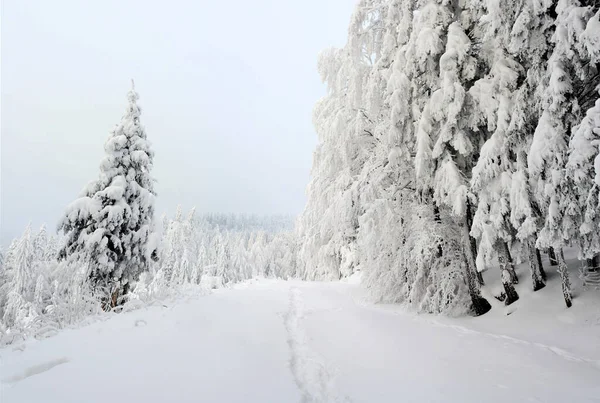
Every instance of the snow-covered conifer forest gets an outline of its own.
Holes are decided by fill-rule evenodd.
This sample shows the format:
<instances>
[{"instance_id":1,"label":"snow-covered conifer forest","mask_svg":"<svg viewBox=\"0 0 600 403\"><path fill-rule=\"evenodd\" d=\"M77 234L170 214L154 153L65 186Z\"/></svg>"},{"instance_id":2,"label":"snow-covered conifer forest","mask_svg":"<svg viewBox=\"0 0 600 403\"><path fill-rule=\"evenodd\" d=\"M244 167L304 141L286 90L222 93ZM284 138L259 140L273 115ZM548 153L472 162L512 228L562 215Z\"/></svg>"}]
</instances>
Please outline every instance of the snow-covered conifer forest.
<instances>
[{"instance_id":1,"label":"snow-covered conifer forest","mask_svg":"<svg viewBox=\"0 0 600 403\"><path fill-rule=\"evenodd\" d=\"M597 279L599 242L600 130L599 99L600 83L600 5L596 2L562 1L361 1L352 18L346 47L322 52L318 68L330 91L315 107L314 121L319 137L308 193L309 201L299 224L299 276L309 279L339 279L361 270L367 287L378 301L405 303L422 312L486 314L491 305L482 295L483 271L494 271L504 290L496 296L509 305L520 298L513 284L524 281L536 292L545 286L547 271L559 269L565 306L571 307L571 281L564 255L565 248L576 248L585 281ZM551 254L554 266L544 266L540 256L543 252ZM515 264L527 262L529 273L515 273Z\"/></svg>"},{"instance_id":2,"label":"snow-covered conifer forest","mask_svg":"<svg viewBox=\"0 0 600 403\"><path fill-rule=\"evenodd\" d=\"M318 57L318 70L328 92L314 107L313 121L318 137L304 211L298 217L278 215L211 214L179 209L159 217L152 163L161 150L151 146L154 133L145 131L143 115L134 85L126 95L124 116L107 137L98 174L67 207L58 225L25 228L21 236L0 251L0 346L17 346L7 360L18 368L16 355L28 341L59 335L63 329L110 319L117 330L127 315L137 315L213 292L228 310L210 302L212 308L233 314L251 309L231 295L246 295L258 304L280 304L260 295L284 291L282 331L286 334L291 376L304 402L393 401L374 397L367 387L345 393L333 380L337 376L349 391L356 387L341 358L365 342L365 368L384 366L368 359L391 351L359 336L372 325L386 335L386 346L403 343L398 333L409 332L416 343L430 333L410 328L434 325L452 341L455 329L472 339L481 361L496 361L485 343L507 342L510 358L497 359L502 369L525 358L532 368L567 366L577 380L548 378L547 394L527 395L531 374L500 382L518 390L518 400L552 401L570 395L576 402L600 396L600 388L588 389L600 367L600 2L595 0L359 0L351 18L345 47L325 49ZM453 388L455 395L407 395L407 402L424 400L479 401L476 394ZM24 375L0 374L7 386L70 360L66 357L42 367L25 368ZM201 298L177 312L185 318L211 314ZM341 344L324 341L308 347L320 330ZM402 327L375 304L384 305L404 320ZM351 295L369 308L358 308L341 295ZM354 308L362 321L359 326L346 317ZM285 399L276 390L261 399ZM558 395L550 382L565 382ZM339 338L338 320L348 339ZM136 319L135 327L147 325L146 319ZM447 353L430 353L432 362ZM320 312L326 320L309 319ZM356 378L369 380L366 370ZM314 296L313 306L303 294Z\"/></svg>"}]
</instances>

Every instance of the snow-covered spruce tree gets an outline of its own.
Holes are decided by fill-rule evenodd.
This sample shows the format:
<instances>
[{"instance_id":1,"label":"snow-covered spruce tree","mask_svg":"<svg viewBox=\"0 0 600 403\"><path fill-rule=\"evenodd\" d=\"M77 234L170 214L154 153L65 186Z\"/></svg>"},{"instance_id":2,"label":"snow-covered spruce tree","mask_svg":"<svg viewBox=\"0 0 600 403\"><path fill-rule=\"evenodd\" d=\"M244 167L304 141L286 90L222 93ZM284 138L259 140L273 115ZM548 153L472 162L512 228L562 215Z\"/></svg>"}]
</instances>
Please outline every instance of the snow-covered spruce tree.
<instances>
[{"instance_id":1,"label":"snow-covered spruce tree","mask_svg":"<svg viewBox=\"0 0 600 403\"><path fill-rule=\"evenodd\" d=\"M23 234L11 247L8 261L6 263L6 282L0 290L6 297L2 311L2 323L8 328L20 328L31 322L37 315L35 308L32 303L33 297L33 289L35 280L33 270L35 252L33 246L33 242L30 225L28 225Z\"/></svg>"},{"instance_id":2,"label":"snow-covered spruce tree","mask_svg":"<svg viewBox=\"0 0 600 403\"><path fill-rule=\"evenodd\" d=\"M323 52L319 60L319 70L329 92L315 107L314 123L320 141L315 152L308 191L308 203L299 221L300 259L299 274L306 278L321 278L338 279L352 274L358 265L356 243L359 219L364 210L360 203L361 184L364 177L363 172L378 139L374 129L377 123L380 103L383 99L380 94L385 87L385 78L377 66L381 58L381 50L384 39L384 23L388 3L383 0L361 0L357 6L351 20L347 45L341 49L333 49Z\"/></svg>"},{"instance_id":3,"label":"snow-covered spruce tree","mask_svg":"<svg viewBox=\"0 0 600 403\"><path fill-rule=\"evenodd\" d=\"M19 240L14 239L9 245L5 252L3 253L2 270L0 270L0 322L2 322L6 306L7 298L12 286L12 268L10 263L13 259L17 246Z\"/></svg>"},{"instance_id":4,"label":"snow-covered spruce tree","mask_svg":"<svg viewBox=\"0 0 600 403\"><path fill-rule=\"evenodd\" d=\"M483 123L487 123L487 130L493 133L496 129L497 112L504 108L504 114L509 121L508 126L504 128L503 149L495 149L501 151L505 178L510 175L511 184L505 182L510 190L510 222L514 229L516 238L521 244L529 260L533 290L544 287L545 276L538 250L535 245L542 220L542 213L534 196L536 191L530 185L527 163L527 155L539 117L539 100L543 86L541 82L547 59L547 55L553 46L550 39L553 29L553 20L550 2L533 2L529 1L505 2L490 0L485 2L485 14L480 21L480 34L483 39L481 53L489 71L489 75L477 81L470 92L476 100L474 104L475 115L481 117ZM498 99L504 100L502 105ZM492 138L488 141L498 141Z\"/></svg>"},{"instance_id":5,"label":"snow-covered spruce tree","mask_svg":"<svg viewBox=\"0 0 600 403\"><path fill-rule=\"evenodd\" d=\"M536 246L536 241L539 228L540 218L541 212L534 200L529 182L529 178L526 153L522 148L518 150L516 168L511 177L510 199L511 213L510 219L513 226L516 230L516 237L527 250L527 256L529 261L530 273L532 281L532 289L536 291L544 287L546 280L546 275L540 257L540 252Z\"/></svg>"},{"instance_id":6,"label":"snow-covered spruce tree","mask_svg":"<svg viewBox=\"0 0 600 403\"><path fill-rule=\"evenodd\" d=\"M33 255L32 269L34 285L33 288L32 301L35 306L37 311L41 314L44 310L48 302L50 296L48 280L52 277L51 269L56 258L56 251L54 248L53 237L48 236L45 225L44 224L32 239Z\"/></svg>"},{"instance_id":7,"label":"snow-covered spruce tree","mask_svg":"<svg viewBox=\"0 0 600 403\"><path fill-rule=\"evenodd\" d=\"M582 257L591 261L589 265L591 270L596 271L600 265L598 258L600 251L600 99L598 99L594 107L588 110L584 119L575 129L570 143L569 158L567 165L567 174L572 178L576 186L572 191L577 192L579 204L584 212L583 221L579 228L580 232Z\"/></svg>"},{"instance_id":8,"label":"snow-covered spruce tree","mask_svg":"<svg viewBox=\"0 0 600 403\"><path fill-rule=\"evenodd\" d=\"M509 151L506 147L507 143L506 132L509 124L508 97L500 95L498 118L495 131L482 147L479 160L473 170L473 175L471 179L471 188L478 196L478 205L474 218L471 232L479 241L479 249L477 259L478 270L483 271L484 262L490 264L493 256L497 257L500 264L501 278L505 294L504 302L508 305L519 298L513 285L516 279L514 268L507 244L512 239L512 227L509 221L510 208L509 203L509 193L511 185Z\"/></svg>"},{"instance_id":9,"label":"snow-covered spruce tree","mask_svg":"<svg viewBox=\"0 0 600 403\"><path fill-rule=\"evenodd\" d=\"M201 234L196 225L198 225L194 207L188 214L185 219L180 205L178 207L174 219L162 225L165 229L162 241L161 254L161 270L167 283L175 286L192 283L197 284L202 270L196 265L199 254L200 241L199 238Z\"/></svg>"},{"instance_id":10,"label":"snow-covered spruce tree","mask_svg":"<svg viewBox=\"0 0 600 403\"><path fill-rule=\"evenodd\" d=\"M480 131L492 133L481 149L479 160L473 170L471 188L478 196L478 205L471 233L479 239L478 265L489 264L492 257L497 256L499 261L507 264L508 274L503 272L503 277L516 282L516 275L507 244L512 243L514 234L528 252L534 291L543 287L543 269L539 264L534 244L537 233L536 218L531 204L529 188L523 169L523 160L517 161L524 152L523 142L532 136L532 125L527 121L533 113L529 110L528 89L525 80L526 69L507 51L522 33L515 23L523 13L529 13L527 2L516 3L488 1L486 11L479 26L483 40L480 53L490 73L476 81L470 91L473 101L473 115L479 117ZM503 281L506 295L517 296L513 286L507 281ZM506 302L511 303L512 299L507 297Z\"/></svg>"},{"instance_id":11,"label":"snow-covered spruce tree","mask_svg":"<svg viewBox=\"0 0 600 403\"><path fill-rule=\"evenodd\" d=\"M577 7L578 3L560 4L565 8L562 13L569 15L562 28L562 37L567 39L581 62L576 64L575 73L579 80L574 84L578 102L586 116L574 128L569 144L567 168L566 176L572 179L575 186L567 190L575 195L583 215L578 234L581 258L589 260L594 271L600 264L600 216L598 212L600 204L600 162L599 152L600 142L600 75L600 4L584 7Z\"/></svg>"},{"instance_id":12,"label":"snow-covered spruce tree","mask_svg":"<svg viewBox=\"0 0 600 403\"><path fill-rule=\"evenodd\" d=\"M394 55L397 49L397 44L399 13L396 2L387 2L387 9L382 8L379 16L383 30L377 52L379 56L372 67L366 83L365 110L369 125L365 129L365 141L363 146L369 153L369 158L365 161L355 184L361 210L358 223L356 254L360 269L363 273L363 280L375 300L382 301L407 302L402 290L406 290L405 282L398 287L394 287L389 280L393 277L404 278L404 266L395 266L400 253L399 245L403 245L403 238L400 233L404 228L397 226L402 218L401 211L397 209L403 196L411 192L407 189L400 189L402 183L406 186L412 182L411 169L407 169L406 158L409 154L403 140L405 135L403 126L408 120L406 113L406 99L407 81L399 64L394 64Z\"/></svg>"},{"instance_id":13,"label":"snow-covered spruce tree","mask_svg":"<svg viewBox=\"0 0 600 403\"><path fill-rule=\"evenodd\" d=\"M282 232L275 235L271 243L271 253L273 261L273 269L275 277L279 278L288 279L294 278L296 276L297 252L297 243L295 235L293 232Z\"/></svg>"},{"instance_id":14,"label":"snow-covered spruce tree","mask_svg":"<svg viewBox=\"0 0 600 403\"><path fill-rule=\"evenodd\" d=\"M313 114L313 120L319 139L317 147L313 154L313 164L311 170L311 178L307 190L307 203L299 221L298 230L301 241L300 262L300 276L306 279L314 279L320 277L327 277L332 278L339 277L339 264L334 257L325 259L325 255L329 254L325 249L326 245L331 244L334 231L330 208L333 204L334 185L333 180L339 173L341 164L341 158L335 146L336 134L331 133L340 125L334 126L332 120L336 115L343 123L345 112L340 104L341 94L345 92L344 88L337 89L338 85L345 87L345 80L337 77L344 64L344 55L341 50L331 49L321 53L319 60L319 69L322 77L328 85L329 92L315 107ZM250 243L253 250L257 240L255 235Z\"/></svg>"},{"instance_id":15,"label":"snow-covered spruce tree","mask_svg":"<svg viewBox=\"0 0 600 403\"><path fill-rule=\"evenodd\" d=\"M186 252L186 260L188 261L189 267L187 271L188 275L188 281L192 284L199 284L200 278L202 274L201 267L197 260L203 255L200 252L202 244L201 237L201 231L199 227L198 218L196 214L196 209L194 206L188 214L186 221L185 230L186 231L185 235L188 246Z\"/></svg>"},{"instance_id":16,"label":"snow-covered spruce tree","mask_svg":"<svg viewBox=\"0 0 600 403\"><path fill-rule=\"evenodd\" d=\"M566 203L570 204L574 201L561 197L570 185L569 180L564 174L564 170L568 141L569 131L576 121L577 105L573 97L572 78L569 73L565 56L561 54L560 48L555 47L548 63L547 71L545 75L546 90L543 96L543 111L535 131L531 148L528 155L528 164L531 176L537 183L537 195L540 205L544 207L545 219L544 225L538 237L537 244L541 247L554 249L559 266L558 270L561 277L563 294L567 307L571 307L571 289L568 270L562 250L570 236L563 232L565 223L570 220L566 211Z\"/></svg>"},{"instance_id":17,"label":"snow-covered spruce tree","mask_svg":"<svg viewBox=\"0 0 600 403\"><path fill-rule=\"evenodd\" d=\"M300 254L301 266L300 276L308 279L323 278L340 278L342 239L343 230L339 227L352 215L346 205L342 205L343 200L349 200L352 181L342 150L347 147L344 143L349 124L352 128L353 116L344 103L347 78L343 77L345 73L342 67L345 63L346 56L342 50L332 50L322 54L319 62L322 75L329 84L330 93L320 101L315 108L313 120L319 137L319 143L313 157L312 178L307 190L308 201L299 223L299 230L302 245ZM338 89L338 84L343 87Z\"/></svg>"},{"instance_id":18,"label":"snow-covered spruce tree","mask_svg":"<svg viewBox=\"0 0 600 403\"><path fill-rule=\"evenodd\" d=\"M184 246L183 243L186 239L182 239L183 233L182 228L184 224L183 221L183 215L181 206L178 205L174 219L170 220L165 224L163 224L164 232L161 244L161 258L160 256L161 265L160 269L167 284L170 284L179 268L180 263Z\"/></svg>"},{"instance_id":19,"label":"snow-covered spruce tree","mask_svg":"<svg viewBox=\"0 0 600 403\"><path fill-rule=\"evenodd\" d=\"M217 276L221 278L224 284L232 283L236 283L238 279L232 263L231 243L233 236L226 230L218 239L220 240L216 251L217 253ZM264 272L264 276L269 276L269 272L268 265L265 265Z\"/></svg>"},{"instance_id":20,"label":"snow-covered spruce tree","mask_svg":"<svg viewBox=\"0 0 600 403\"><path fill-rule=\"evenodd\" d=\"M5 256L5 250L0 247L0 343L7 330L6 326L3 323L3 314L7 292L6 290L8 277L6 273Z\"/></svg>"},{"instance_id":21,"label":"snow-covered spruce tree","mask_svg":"<svg viewBox=\"0 0 600 403\"><path fill-rule=\"evenodd\" d=\"M152 240L155 192L154 187L154 180L151 175L153 155L145 130L140 121L141 110L137 103L138 95L133 87L127 95L128 103L127 109L121 121L111 133L105 145L106 155L101 164L99 178L86 187L82 196L69 205L59 227L66 235L66 241L60 252L60 257L74 263L87 266L88 276L93 289L100 297L104 308L109 309L123 303L128 290L141 273L148 270L150 260L156 258L156 246Z\"/></svg>"},{"instance_id":22,"label":"snow-covered spruce tree","mask_svg":"<svg viewBox=\"0 0 600 403\"><path fill-rule=\"evenodd\" d=\"M546 216L543 228L538 237L538 246L554 248L558 264L558 270L561 277L563 294L567 307L571 307L571 295L569 275L562 248L574 244L583 248L580 230L585 220L582 198L572 176L568 175L565 169L568 158L568 145L572 128L578 125L582 117L581 107L591 107L598 95L587 98L585 94L596 94L598 66L594 64L590 65L591 59L597 60L597 49L579 41L581 37L586 38L585 33L588 21L592 20L592 27L597 27L598 23L592 19L597 18L598 5L582 6L578 0L561 0L553 5L556 16L554 33L552 39L554 46L549 56L546 70L543 76L545 90L541 95L542 113L535 132L528 158L530 174L537 183L537 194ZM597 38L598 33L593 33L592 37ZM592 39L592 44L596 43L598 39Z\"/></svg>"},{"instance_id":23,"label":"snow-covered spruce tree","mask_svg":"<svg viewBox=\"0 0 600 403\"><path fill-rule=\"evenodd\" d=\"M425 76L423 84L429 88L430 96L419 118L417 133L417 151L415 161L417 179L421 200L434 204L436 220L448 215L439 213L442 208L452 212L453 219L445 224L458 226L455 233L459 234L464 271L475 314L483 314L491 308L490 303L481 296L472 241L469 233L471 224L473 196L469 191L468 180L475 161L474 156L482 137L475 131L473 119L468 112L468 90L477 73L477 65L471 41L464 31L461 21L471 21L466 15L470 10L430 2L419 11L412 39L415 55Z\"/></svg>"},{"instance_id":24,"label":"snow-covered spruce tree","mask_svg":"<svg viewBox=\"0 0 600 403\"><path fill-rule=\"evenodd\" d=\"M360 213L357 237L358 268L363 272L363 283L375 301L401 303L418 312L462 314L468 310L468 293L459 259L455 260L456 235L448 232L449 226L437 223L430 208L418 205L415 197L414 170L411 154L415 144L413 125L414 115L419 113L423 103L423 96L417 83L413 86L410 81L421 74L407 67L407 52L413 50L407 46L412 28L412 11L415 4L410 1L389 1L380 13L383 40L377 49L378 57L372 67L366 83L365 110L369 117L367 129L369 142L364 142L363 147L370 152L355 183L359 196Z\"/></svg>"},{"instance_id":25,"label":"snow-covered spruce tree","mask_svg":"<svg viewBox=\"0 0 600 403\"><path fill-rule=\"evenodd\" d=\"M3 286L7 283L6 269L5 262L5 251L0 245L0 291ZM4 293L0 292L0 318L2 315L2 308L3 306L2 295L6 295Z\"/></svg>"}]
</instances>

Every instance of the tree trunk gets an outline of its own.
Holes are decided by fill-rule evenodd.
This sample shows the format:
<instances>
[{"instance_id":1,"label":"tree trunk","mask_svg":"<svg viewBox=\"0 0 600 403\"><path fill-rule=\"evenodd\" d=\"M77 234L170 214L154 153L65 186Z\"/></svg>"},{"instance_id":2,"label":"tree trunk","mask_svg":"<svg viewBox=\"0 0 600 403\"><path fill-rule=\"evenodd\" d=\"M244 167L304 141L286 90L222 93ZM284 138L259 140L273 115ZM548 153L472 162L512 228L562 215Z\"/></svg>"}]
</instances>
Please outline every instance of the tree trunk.
<instances>
[{"instance_id":1,"label":"tree trunk","mask_svg":"<svg viewBox=\"0 0 600 403\"><path fill-rule=\"evenodd\" d=\"M558 263L557 257L555 251L551 246L548 250L548 254L550 263L551 266L555 266L559 264Z\"/></svg>"},{"instance_id":2,"label":"tree trunk","mask_svg":"<svg viewBox=\"0 0 600 403\"><path fill-rule=\"evenodd\" d=\"M503 240L498 239L496 243L496 247L498 254L498 258L500 266L501 274L501 280L505 291L506 297L504 301L507 306L511 304L519 299L519 297L514 287L510 272L511 269L510 256L507 252L506 244Z\"/></svg>"},{"instance_id":3,"label":"tree trunk","mask_svg":"<svg viewBox=\"0 0 600 403\"><path fill-rule=\"evenodd\" d=\"M477 317L488 312L491 308L490 303L481 295L479 282L478 282L476 273L477 271L475 261L471 252L469 228L465 219L460 225L460 229L462 233L462 250L465 261L465 274L474 312Z\"/></svg>"},{"instance_id":4,"label":"tree trunk","mask_svg":"<svg viewBox=\"0 0 600 403\"><path fill-rule=\"evenodd\" d=\"M596 286L600 285L600 254L598 254L585 260L585 266L582 278L583 282L582 286L586 287L589 285Z\"/></svg>"},{"instance_id":5,"label":"tree trunk","mask_svg":"<svg viewBox=\"0 0 600 403\"><path fill-rule=\"evenodd\" d=\"M105 302L103 305L103 310L109 311L120 305L123 305L125 301L125 297L129 290L129 283L127 283L122 287L119 282L114 286L113 291L109 294L109 298Z\"/></svg>"},{"instance_id":6,"label":"tree trunk","mask_svg":"<svg viewBox=\"0 0 600 403\"><path fill-rule=\"evenodd\" d=\"M117 288L118 289L114 290L111 296L111 302L110 307L111 309L116 307L118 302L119 289Z\"/></svg>"},{"instance_id":7,"label":"tree trunk","mask_svg":"<svg viewBox=\"0 0 600 403\"><path fill-rule=\"evenodd\" d=\"M120 295L121 298L117 302L118 305L123 305L126 301L126 297L130 289L130 282L128 282L122 287L122 291Z\"/></svg>"},{"instance_id":8,"label":"tree trunk","mask_svg":"<svg viewBox=\"0 0 600 403\"><path fill-rule=\"evenodd\" d=\"M93 294L99 299L100 305L102 310L106 312L110 311L112 307L112 299L113 301L112 288L108 276L96 276L90 275L89 278L92 286Z\"/></svg>"},{"instance_id":9,"label":"tree trunk","mask_svg":"<svg viewBox=\"0 0 600 403\"><path fill-rule=\"evenodd\" d=\"M535 247L535 241L531 237L532 247L535 248L536 258L538 265L541 277L544 283L546 282L547 278L546 272L545 271L543 267L543 263L540 250Z\"/></svg>"},{"instance_id":10,"label":"tree trunk","mask_svg":"<svg viewBox=\"0 0 600 403\"><path fill-rule=\"evenodd\" d=\"M593 258L587 258L589 259L585 259L585 270L588 272L595 271L595 267L594 265Z\"/></svg>"},{"instance_id":11,"label":"tree trunk","mask_svg":"<svg viewBox=\"0 0 600 403\"><path fill-rule=\"evenodd\" d=\"M567 308L571 307L572 304L571 299L571 286L569 276L568 267L565 260L562 248L557 250L556 256L558 263L558 271L560 275L561 279L562 290L565 301Z\"/></svg>"},{"instance_id":12,"label":"tree trunk","mask_svg":"<svg viewBox=\"0 0 600 403\"><path fill-rule=\"evenodd\" d=\"M437 204L433 198L433 191L432 189L431 194L432 202L434 218L434 222L441 223L441 219L439 207L438 208ZM441 245L438 245L437 252L437 259L441 258L443 254L443 250Z\"/></svg>"},{"instance_id":13,"label":"tree trunk","mask_svg":"<svg viewBox=\"0 0 600 403\"><path fill-rule=\"evenodd\" d=\"M505 255L507 259L507 269L510 276L511 282L514 284L518 284L518 278L516 273L515 268L514 262L510 253L510 249L507 242L502 242L502 246L504 250Z\"/></svg>"},{"instance_id":14,"label":"tree trunk","mask_svg":"<svg viewBox=\"0 0 600 403\"><path fill-rule=\"evenodd\" d=\"M600 270L600 254L596 254L593 258L587 259L586 260L587 266L587 270L590 272L595 272Z\"/></svg>"},{"instance_id":15,"label":"tree trunk","mask_svg":"<svg viewBox=\"0 0 600 403\"><path fill-rule=\"evenodd\" d=\"M532 285L533 291L537 291L545 287L545 274L541 265L541 257L539 253L539 250L535 248L535 241L533 236L526 241L526 246L528 250L529 263L531 276L532 280Z\"/></svg>"},{"instance_id":16,"label":"tree trunk","mask_svg":"<svg viewBox=\"0 0 600 403\"><path fill-rule=\"evenodd\" d=\"M473 261L476 261L478 252L476 239L470 235L470 231L472 227L473 221L473 216L471 207L469 202L467 203L466 216L466 222L469 232L470 248L470 252L473 257ZM482 273L476 267L475 271L477 280L480 286L485 285Z\"/></svg>"}]
</instances>

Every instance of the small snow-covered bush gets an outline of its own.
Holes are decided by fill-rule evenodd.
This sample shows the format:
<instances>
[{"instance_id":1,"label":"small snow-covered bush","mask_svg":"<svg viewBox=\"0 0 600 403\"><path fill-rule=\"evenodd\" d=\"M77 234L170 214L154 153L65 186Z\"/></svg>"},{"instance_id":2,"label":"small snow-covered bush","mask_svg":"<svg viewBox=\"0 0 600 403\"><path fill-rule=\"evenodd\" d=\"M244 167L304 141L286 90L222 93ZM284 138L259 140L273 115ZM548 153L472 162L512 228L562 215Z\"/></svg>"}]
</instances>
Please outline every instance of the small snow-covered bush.
<instances>
[{"instance_id":1,"label":"small snow-covered bush","mask_svg":"<svg viewBox=\"0 0 600 403\"><path fill-rule=\"evenodd\" d=\"M48 236L44 226L34 235L28 226L22 236L11 244L4 258L0 273L3 281L0 287L0 332L2 336L0 342L5 344L15 342L31 336L42 337L53 334L59 329L69 326L101 311L100 300L93 295L87 281L87 267L56 261L58 240L53 236Z\"/></svg>"},{"instance_id":2,"label":"small snow-covered bush","mask_svg":"<svg viewBox=\"0 0 600 403\"><path fill-rule=\"evenodd\" d=\"M222 286L224 286L222 277L218 276L203 275L200 282L200 285L208 289L219 289L224 287Z\"/></svg>"}]
</instances>

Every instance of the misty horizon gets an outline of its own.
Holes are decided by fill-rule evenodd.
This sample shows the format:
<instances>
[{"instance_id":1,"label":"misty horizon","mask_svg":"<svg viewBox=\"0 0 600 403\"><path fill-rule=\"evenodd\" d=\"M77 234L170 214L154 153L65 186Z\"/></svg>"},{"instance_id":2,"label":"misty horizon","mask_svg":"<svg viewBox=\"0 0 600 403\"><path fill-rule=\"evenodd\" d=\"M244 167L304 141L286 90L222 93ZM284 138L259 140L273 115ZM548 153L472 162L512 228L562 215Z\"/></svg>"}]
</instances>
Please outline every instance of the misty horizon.
<instances>
[{"instance_id":1,"label":"misty horizon","mask_svg":"<svg viewBox=\"0 0 600 403\"><path fill-rule=\"evenodd\" d=\"M14 2L3 4L2 28L2 120L0 218L0 244L6 246L30 221L34 229L45 223L52 232L69 203L76 198L87 183L97 178L106 139L123 114L127 102L126 95L134 78L142 112L141 119L155 153L153 174L157 181L157 218L166 213L172 215L179 204L185 211L195 206L199 213L297 214L303 210L313 152L317 139L312 123L312 106L326 92L317 71L317 55L323 48L343 45L354 0L334 0L290 5L267 1L252 5L240 3L234 16L221 4L189 5L182 1L167 9L139 2L126 6L114 1L93 7L69 1L51 5L40 2L35 7ZM274 15L292 13L298 17L285 23ZM231 29L223 30L221 21L213 15L226 15Z\"/></svg>"}]
</instances>

